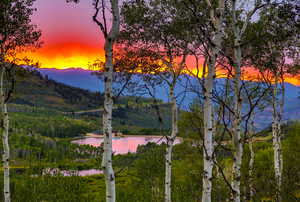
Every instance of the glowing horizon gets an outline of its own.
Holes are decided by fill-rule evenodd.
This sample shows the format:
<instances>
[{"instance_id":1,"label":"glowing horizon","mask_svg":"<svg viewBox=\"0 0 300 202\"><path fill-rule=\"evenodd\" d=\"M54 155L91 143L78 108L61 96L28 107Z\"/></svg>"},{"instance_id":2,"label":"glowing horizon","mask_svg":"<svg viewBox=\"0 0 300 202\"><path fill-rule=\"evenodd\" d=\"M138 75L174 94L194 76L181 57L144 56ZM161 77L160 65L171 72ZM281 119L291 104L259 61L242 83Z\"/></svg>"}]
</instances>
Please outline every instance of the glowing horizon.
<instances>
[{"instance_id":1,"label":"glowing horizon","mask_svg":"<svg viewBox=\"0 0 300 202\"><path fill-rule=\"evenodd\" d=\"M103 51L104 40L98 27L93 22L91 16L93 15L94 11L91 6L91 1L83 1L78 4L66 3L65 1L57 0L47 1L41 0L37 0L34 5L37 9L32 18L32 22L38 26L38 28L42 30L42 40L44 43L42 47L34 52L28 52L22 55L34 60L35 62L39 62L41 68L48 68L63 69L78 68L86 70L89 70L89 63L93 63L97 59L104 60L104 49ZM300 85L300 79L293 77L287 77L286 81L295 85ZM190 68L195 66L193 59L187 59L187 66ZM195 69L191 70L195 73ZM202 72L200 72L200 77ZM250 74L251 77L252 72Z\"/></svg>"},{"instance_id":2,"label":"glowing horizon","mask_svg":"<svg viewBox=\"0 0 300 202\"><path fill-rule=\"evenodd\" d=\"M42 32L42 36L41 41L43 42L43 46L34 52L30 52L22 55L34 60L35 62L39 62L42 68L51 68L64 69L76 67L84 69L88 69L88 63L92 62L97 59L102 59L104 56L103 46L104 42L102 35L98 27L92 22L92 17L94 10L92 9L90 1L83 1L78 4L70 3L66 3L66 1L58 0L47 1L41 0L37 0L34 4L37 10L32 17L32 23L37 25L37 26Z\"/></svg>"},{"instance_id":3,"label":"glowing horizon","mask_svg":"<svg viewBox=\"0 0 300 202\"><path fill-rule=\"evenodd\" d=\"M104 51L102 48L78 43L63 43L61 44L53 44L52 46L48 46L40 49L36 51L22 54L22 56L26 56L36 62L39 62L41 68L54 68L58 69L79 68L88 70L89 68L88 64L91 63L97 59L103 59L104 55Z\"/></svg>"}]
</instances>

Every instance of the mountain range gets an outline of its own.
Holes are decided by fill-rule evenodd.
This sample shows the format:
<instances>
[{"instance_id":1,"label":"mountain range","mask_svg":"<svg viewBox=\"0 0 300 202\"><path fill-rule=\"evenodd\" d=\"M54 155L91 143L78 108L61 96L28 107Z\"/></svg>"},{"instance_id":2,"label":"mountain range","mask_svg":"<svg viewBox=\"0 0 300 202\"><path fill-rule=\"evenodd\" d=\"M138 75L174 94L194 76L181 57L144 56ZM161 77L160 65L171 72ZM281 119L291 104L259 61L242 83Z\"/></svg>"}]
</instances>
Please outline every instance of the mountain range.
<instances>
[{"instance_id":1,"label":"mountain range","mask_svg":"<svg viewBox=\"0 0 300 202\"><path fill-rule=\"evenodd\" d=\"M48 69L40 68L39 70L42 75L47 75L48 78L68 85L80 88L94 92L98 91L103 92L104 88L104 84L96 75L92 74L93 71L89 70L85 70L80 68L60 69L53 69L55 68ZM287 83L286 84L286 90L284 114L284 119L288 120L291 119L300 119L300 87ZM184 86L187 81L185 78L182 78L179 83L175 89L175 94L177 94L177 100L181 105L181 109L188 109L188 107L197 96L196 94L189 92L183 94ZM271 108L267 107L263 113L260 113L258 118L260 123L265 126L271 122ZM166 102L168 101L168 89L166 85L163 85L157 88L155 97ZM195 82L195 80L189 78L190 82Z\"/></svg>"}]
</instances>

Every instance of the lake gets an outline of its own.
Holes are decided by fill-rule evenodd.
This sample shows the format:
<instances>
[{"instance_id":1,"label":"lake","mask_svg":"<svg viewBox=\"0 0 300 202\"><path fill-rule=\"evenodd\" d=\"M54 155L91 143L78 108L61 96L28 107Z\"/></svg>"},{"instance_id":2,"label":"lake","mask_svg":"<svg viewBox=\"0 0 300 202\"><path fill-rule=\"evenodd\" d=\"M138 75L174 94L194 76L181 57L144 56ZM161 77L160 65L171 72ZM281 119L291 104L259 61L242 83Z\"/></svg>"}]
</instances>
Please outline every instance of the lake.
<instances>
[{"instance_id":1,"label":"lake","mask_svg":"<svg viewBox=\"0 0 300 202\"><path fill-rule=\"evenodd\" d=\"M138 145L145 145L150 142L153 142L158 144L165 143L167 139L163 136L127 136L125 137L113 137L112 143L113 151L116 154L126 154L130 152L133 153L137 151ZM91 145L92 146L99 147L103 141L103 137L86 137L84 138L72 141L72 143L79 144ZM176 138L174 144L178 144L182 142L181 138Z\"/></svg>"}]
</instances>

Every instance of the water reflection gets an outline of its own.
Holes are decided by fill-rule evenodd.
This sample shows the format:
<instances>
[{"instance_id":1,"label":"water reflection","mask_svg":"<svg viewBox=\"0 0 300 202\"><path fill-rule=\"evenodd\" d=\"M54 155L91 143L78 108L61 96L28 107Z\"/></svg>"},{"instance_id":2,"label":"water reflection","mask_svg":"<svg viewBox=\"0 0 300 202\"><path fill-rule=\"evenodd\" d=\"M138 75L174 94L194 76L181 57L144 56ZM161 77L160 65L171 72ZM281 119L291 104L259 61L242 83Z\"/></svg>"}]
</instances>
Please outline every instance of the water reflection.
<instances>
[{"instance_id":1,"label":"water reflection","mask_svg":"<svg viewBox=\"0 0 300 202\"><path fill-rule=\"evenodd\" d=\"M153 142L159 144L166 142L166 138L162 136L128 136L126 137L114 137L112 142L113 152L116 154L126 154L129 152L136 152L137 150L138 145L144 145L150 142ZM103 141L103 137L88 137L81 139L72 141L72 143L81 144L91 145L92 146L99 147ZM179 144L182 140L178 138L174 141L174 144Z\"/></svg>"}]
</instances>

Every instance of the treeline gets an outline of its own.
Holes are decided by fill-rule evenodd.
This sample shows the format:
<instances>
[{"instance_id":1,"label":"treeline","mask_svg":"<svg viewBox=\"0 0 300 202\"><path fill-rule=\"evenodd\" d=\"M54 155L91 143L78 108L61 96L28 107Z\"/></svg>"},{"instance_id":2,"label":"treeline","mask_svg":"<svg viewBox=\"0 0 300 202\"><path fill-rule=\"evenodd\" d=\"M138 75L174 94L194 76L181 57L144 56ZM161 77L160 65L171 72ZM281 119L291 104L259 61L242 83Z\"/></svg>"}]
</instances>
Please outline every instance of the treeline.
<instances>
[{"instance_id":1,"label":"treeline","mask_svg":"<svg viewBox=\"0 0 300 202\"><path fill-rule=\"evenodd\" d=\"M164 156L166 145L159 146L152 143L147 144L149 145L139 146L136 154L120 155L114 157L114 163L117 174L117 190L116 194L120 201L124 202L131 201L163 201L164 173ZM15 169L12 169L12 192L13 200L31 201L47 200L52 201L105 201L102 196L105 192L105 187L102 176L98 176L80 177L76 176L70 177L56 176L30 177L30 175L37 172L29 170L20 175ZM173 176L174 179L172 197L173 201L178 202L184 201L191 202L198 201L202 191L202 175L201 168L203 168L202 157L202 150L194 146L192 141L187 141L174 147ZM254 142L254 148L256 155L252 179L249 178L247 165L242 167L242 190L246 190L249 180L253 180L255 187L255 192L254 201L272 201L276 190L276 182L273 177L274 169L272 168L273 160L272 141L260 142ZM300 165L299 158L300 126L299 122L292 122L282 128L287 132L283 141L284 170L283 177L283 195L284 201L297 201L300 193L299 187L297 183L300 179L299 173ZM230 189L222 178L216 178L215 185L212 197L212 201L225 201L230 193ZM221 165L225 167L225 176L230 176L231 158L229 153L220 155L219 161ZM245 156L243 164L248 165L250 158L250 151L245 147ZM216 176L223 175L217 169L214 171ZM61 167L61 169L71 168L78 169L74 166L72 167ZM245 192L242 196L246 197L249 192ZM123 169L129 166L129 169Z\"/></svg>"},{"instance_id":2,"label":"treeline","mask_svg":"<svg viewBox=\"0 0 300 202\"><path fill-rule=\"evenodd\" d=\"M104 49L105 62L98 60L90 66L98 68L104 82L102 128L104 139L101 166L106 187L101 183L95 196L105 198L109 202L118 200L133 201L200 201L204 202L217 201L253 201L260 200L291 201L298 197L297 184L293 179L298 179L297 165L290 165L298 160L293 156L288 157L289 148L297 154L296 148L288 146L290 137L292 142L297 140L298 128L295 136L283 131L284 122L283 115L285 102L285 78L299 76L299 36L300 4L295 0L282 1L258 0L253 1L221 0L152 0L146 1L130 0L121 2L117 0L93 0L91 5L95 12L92 19L101 32L105 42ZM11 190L10 173L11 158L9 137L11 133L10 116L8 105L12 99L13 91L15 86L17 65L24 62L28 65L34 65L31 60L18 58L19 51L40 46L41 31L31 23L30 18L35 10L33 6L34 0L9 0L0 2L0 43L1 47L0 62L0 88L1 126L3 149L3 196L5 202L10 202L12 197L18 198L17 189L26 191L27 196L31 196L26 186ZM115 99L125 91L140 95L150 95L155 103L156 89L164 84L171 108L166 108L171 121L169 133L165 135L166 144L158 147L150 145L147 151L137 154L129 169L114 170L113 161L118 162L112 151L113 124L117 122L116 116L124 118L133 117L137 123L141 123L141 118L150 122L154 111L147 111L137 115L134 110L127 114L121 108L113 114ZM58 84L48 79L46 84L39 74L28 84L26 78L16 92L21 94L27 91L26 101L18 100L33 106L47 106L59 110L72 110L69 103L76 103L76 109L84 109L98 103L88 92ZM63 117L58 121L49 119L49 126L37 123L37 127L47 127L39 131L49 136L64 136L64 130L70 137L74 131L86 130L87 124ZM271 105L272 117L272 144L256 134L255 128L257 114ZM179 112L180 96L188 92L194 93L198 98L190 107L186 122L182 124L183 119ZM185 143L175 148L174 143L182 128L194 136L188 136ZM36 195L51 200L67 199L59 191L57 195L49 196L49 188L45 192ZM155 107L155 113L158 118L158 127L162 132L163 115L160 108ZM185 74L195 77L195 81L188 80L183 87L179 82ZM26 179L24 183L33 182L41 186L47 186L42 181ZM74 178L58 178L68 186ZM221 86L216 85L217 77L225 77ZM53 182L57 177L49 180L49 185L55 189ZM71 130L60 123L72 124ZM268 180L270 185L262 184L261 179ZM78 197L71 192L70 201ZM35 126L27 122L27 130ZM22 123L18 122L15 127L23 127ZM181 86L182 92L175 91ZM132 78L133 73L137 73L136 78ZM178 154L177 148L185 156ZM124 171L125 177L118 174ZM124 85L114 86L116 82ZM82 189L77 189L81 196ZM107 19L112 18L111 24ZM80 0L66 0L77 2ZM46 90L41 86L48 86Z\"/></svg>"},{"instance_id":3,"label":"treeline","mask_svg":"<svg viewBox=\"0 0 300 202\"><path fill-rule=\"evenodd\" d=\"M42 136L63 138L83 136L87 133L95 131L99 128L98 125L98 119L91 117L85 119L83 118L79 119L75 119L70 117L65 116L59 113L54 114L40 113L11 113L12 120L11 123L11 128L18 130L25 131L29 133L31 131L35 133L41 134Z\"/></svg>"},{"instance_id":4,"label":"treeline","mask_svg":"<svg viewBox=\"0 0 300 202\"><path fill-rule=\"evenodd\" d=\"M23 70L21 66L15 70L18 71L22 71L26 73L22 78L17 80L15 90L14 88L15 96L11 99L11 103L28 105L34 107L43 107L50 108L63 111L67 111L98 108L103 102L103 94L97 92L93 92L86 90L70 86L58 82L48 78L46 75L44 76L36 69L28 69Z\"/></svg>"}]
</instances>

